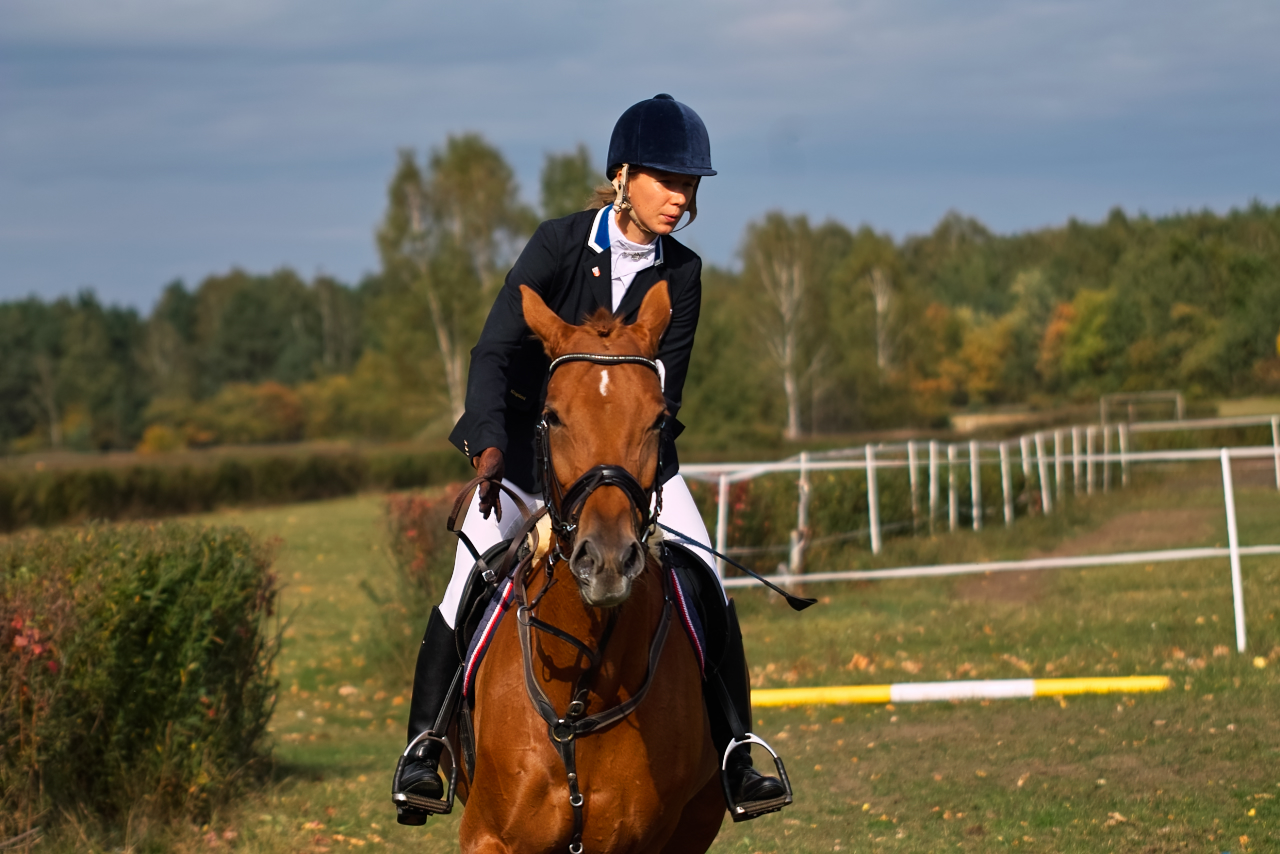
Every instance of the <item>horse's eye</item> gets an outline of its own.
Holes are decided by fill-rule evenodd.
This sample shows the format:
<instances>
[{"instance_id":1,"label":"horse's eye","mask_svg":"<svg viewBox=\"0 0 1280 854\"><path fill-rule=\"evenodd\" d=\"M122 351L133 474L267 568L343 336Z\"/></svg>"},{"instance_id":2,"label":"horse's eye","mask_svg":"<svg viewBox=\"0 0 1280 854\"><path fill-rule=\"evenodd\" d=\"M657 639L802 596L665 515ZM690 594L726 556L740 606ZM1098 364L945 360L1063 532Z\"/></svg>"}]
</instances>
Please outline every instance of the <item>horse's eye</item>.
<instances>
[{"instance_id":1,"label":"horse's eye","mask_svg":"<svg viewBox=\"0 0 1280 854\"><path fill-rule=\"evenodd\" d=\"M664 428L667 417L668 416L664 413L656 419L651 428L653 430L660 431Z\"/></svg>"},{"instance_id":2,"label":"horse's eye","mask_svg":"<svg viewBox=\"0 0 1280 854\"><path fill-rule=\"evenodd\" d=\"M547 424L549 426L560 426L562 423L559 417L553 410L548 409L544 411L543 419Z\"/></svg>"}]
</instances>

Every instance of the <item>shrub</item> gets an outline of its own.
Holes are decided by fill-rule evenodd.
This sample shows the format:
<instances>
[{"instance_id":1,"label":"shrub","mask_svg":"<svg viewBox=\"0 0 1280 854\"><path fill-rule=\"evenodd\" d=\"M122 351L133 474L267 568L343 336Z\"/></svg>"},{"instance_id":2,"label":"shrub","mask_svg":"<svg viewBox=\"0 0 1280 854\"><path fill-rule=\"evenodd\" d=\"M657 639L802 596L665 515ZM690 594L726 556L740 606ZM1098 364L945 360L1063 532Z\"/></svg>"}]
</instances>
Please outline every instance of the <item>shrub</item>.
<instances>
[{"instance_id":1,"label":"shrub","mask_svg":"<svg viewBox=\"0 0 1280 854\"><path fill-rule=\"evenodd\" d=\"M268 550L239 528L207 528L171 524L159 526L97 526L54 533L31 533L0 541L0 839L26 830L41 813L56 822L64 811L80 811L110 827L136 817L204 819L215 805L239 792L263 770L268 751L264 734L274 705L276 684L269 671L279 637L267 630L277 594Z\"/></svg>"},{"instance_id":2,"label":"shrub","mask_svg":"<svg viewBox=\"0 0 1280 854\"><path fill-rule=\"evenodd\" d=\"M165 453L186 449L186 440L184 436L173 428L163 424L152 424L145 429L143 436L136 449L139 454Z\"/></svg>"},{"instance_id":3,"label":"shrub","mask_svg":"<svg viewBox=\"0 0 1280 854\"><path fill-rule=\"evenodd\" d=\"M385 514L390 548L403 584L415 597L420 595L422 602L434 604L441 599L450 578L458 540L445 529L459 486L451 484L435 497L414 493L392 494L386 497Z\"/></svg>"},{"instance_id":4,"label":"shrub","mask_svg":"<svg viewBox=\"0 0 1280 854\"><path fill-rule=\"evenodd\" d=\"M124 465L104 465L70 468L0 470L0 532L31 525L49 525L92 519L104 520L153 517L205 511L221 506L283 503L337 497L368 489L401 489L447 482L470 472L465 458L450 447L438 450L312 451L301 453L284 449L268 453L248 452L238 456L193 452Z\"/></svg>"}]
</instances>

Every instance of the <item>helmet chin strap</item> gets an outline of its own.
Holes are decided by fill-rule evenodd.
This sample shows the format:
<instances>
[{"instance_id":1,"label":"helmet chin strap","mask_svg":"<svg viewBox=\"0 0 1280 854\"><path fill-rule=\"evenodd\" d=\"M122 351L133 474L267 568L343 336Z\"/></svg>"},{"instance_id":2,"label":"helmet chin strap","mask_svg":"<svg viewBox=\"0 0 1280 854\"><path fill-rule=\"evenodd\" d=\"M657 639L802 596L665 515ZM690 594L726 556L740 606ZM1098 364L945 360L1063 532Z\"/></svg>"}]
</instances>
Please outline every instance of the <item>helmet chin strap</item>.
<instances>
[{"instance_id":1,"label":"helmet chin strap","mask_svg":"<svg viewBox=\"0 0 1280 854\"><path fill-rule=\"evenodd\" d=\"M627 184L629 172L629 164L624 163L618 175L613 182L617 195L612 207L615 214L625 211L629 212L629 220L641 231L652 238L657 238L657 233L646 227L636 215L627 193Z\"/></svg>"}]
</instances>

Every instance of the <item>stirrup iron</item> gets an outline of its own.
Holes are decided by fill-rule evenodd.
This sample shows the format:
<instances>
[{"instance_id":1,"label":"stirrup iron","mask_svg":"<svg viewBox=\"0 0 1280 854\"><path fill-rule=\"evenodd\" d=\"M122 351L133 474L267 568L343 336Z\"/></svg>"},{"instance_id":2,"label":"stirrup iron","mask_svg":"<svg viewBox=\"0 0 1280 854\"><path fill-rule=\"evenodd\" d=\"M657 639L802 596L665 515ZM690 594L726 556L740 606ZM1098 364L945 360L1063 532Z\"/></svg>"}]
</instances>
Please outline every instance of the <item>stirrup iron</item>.
<instances>
[{"instance_id":1,"label":"stirrup iron","mask_svg":"<svg viewBox=\"0 0 1280 854\"><path fill-rule=\"evenodd\" d=\"M748 731L742 739L732 738L722 757L721 776L725 799L732 819L735 823L749 820L770 813L778 811L793 803L793 793L785 767L779 755L762 738ZM754 743L761 746L771 755L778 773L778 777L785 790L785 794L777 798L755 801L735 802L730 788L729 777L727 769L730 755L735 750L745 745Z\"/></svg>"},{"instance_id":2,"label":"stirrup iron","mask_svg":"<svg viewBox=\"0 0 1280 854\"><path fill-rule=\"evenodd\" d=\"M433 742L441 745L444 751L448 752L450 760L450 770L446 796L440 800L410 793L393 790L392 799L398 808L424 813L428 816L452 813L458 773L458 764L448 738L436 736L433 732L427 731L416 737L408 746L398 761L393 779L398 787L404 766L410 755L422 742Z\"/></svg>"}]
</instances>

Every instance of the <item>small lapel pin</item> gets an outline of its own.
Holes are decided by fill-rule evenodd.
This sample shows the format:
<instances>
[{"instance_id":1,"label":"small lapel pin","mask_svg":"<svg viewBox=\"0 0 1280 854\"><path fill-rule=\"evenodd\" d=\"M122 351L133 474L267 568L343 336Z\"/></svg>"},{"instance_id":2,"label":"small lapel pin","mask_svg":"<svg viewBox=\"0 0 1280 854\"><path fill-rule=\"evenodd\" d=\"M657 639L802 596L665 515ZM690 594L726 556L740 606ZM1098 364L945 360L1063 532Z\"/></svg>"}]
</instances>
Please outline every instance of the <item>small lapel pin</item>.
<instances>
[{"instance_id":1,"label":"small lapel pin","mask_svg":"<svg viewBox=\"0 0 1280 854\"><path fill-rule=\"evenodd\" d=\"M599 277L600 275L600 270L598 266L592 268L592 272L594 277Z\"/></svg>"}]
</instances>

